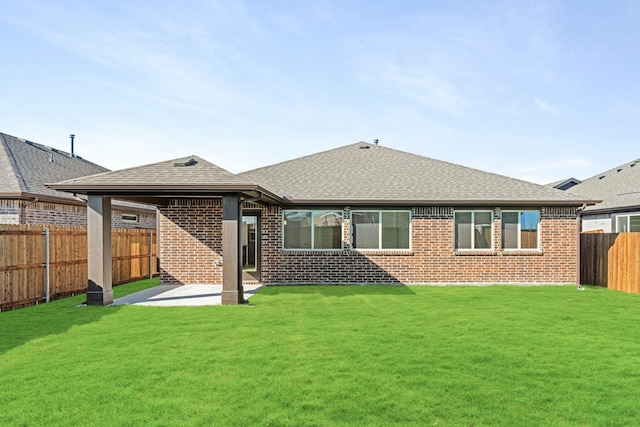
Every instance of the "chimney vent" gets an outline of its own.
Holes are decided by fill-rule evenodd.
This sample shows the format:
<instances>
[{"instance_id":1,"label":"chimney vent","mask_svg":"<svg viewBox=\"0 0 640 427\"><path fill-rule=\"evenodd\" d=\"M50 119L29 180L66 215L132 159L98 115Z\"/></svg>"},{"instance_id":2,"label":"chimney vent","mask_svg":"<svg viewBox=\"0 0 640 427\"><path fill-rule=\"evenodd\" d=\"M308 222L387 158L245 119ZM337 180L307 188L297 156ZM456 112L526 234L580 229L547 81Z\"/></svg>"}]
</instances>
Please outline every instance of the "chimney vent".
<instances>
[{"instance_id":1,"label":"chimney vent","mask_svg":"<svg viewBox=\"0 0 640 427\"><path fill-rule=\"evenodd\" d=\"M75 134L70 134L71 144L71 156L72 158L75 157L74 150L74 142Z\"/></svg>"}]
</instances>

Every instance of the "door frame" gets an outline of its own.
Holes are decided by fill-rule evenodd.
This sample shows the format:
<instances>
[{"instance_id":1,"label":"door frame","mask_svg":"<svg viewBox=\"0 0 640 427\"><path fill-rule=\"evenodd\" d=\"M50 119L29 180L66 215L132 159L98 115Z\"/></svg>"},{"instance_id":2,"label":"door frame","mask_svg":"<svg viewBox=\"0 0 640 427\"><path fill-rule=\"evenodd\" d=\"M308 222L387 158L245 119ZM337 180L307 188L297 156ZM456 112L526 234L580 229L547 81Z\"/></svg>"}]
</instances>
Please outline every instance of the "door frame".
<instances>
[{"instance_id":1,"label":"door frame","mask_svg":"<svg viewBox=\"0 0 640 427\"><path fill-rule=\"evenodd\" d=\"M256 217L255 246L255 259L256 269L253 271L242 271L242 281L256 281L261 282L261 212L252 210L244 210L243 208L242 217Z\"/></svg>"}]
</instances>

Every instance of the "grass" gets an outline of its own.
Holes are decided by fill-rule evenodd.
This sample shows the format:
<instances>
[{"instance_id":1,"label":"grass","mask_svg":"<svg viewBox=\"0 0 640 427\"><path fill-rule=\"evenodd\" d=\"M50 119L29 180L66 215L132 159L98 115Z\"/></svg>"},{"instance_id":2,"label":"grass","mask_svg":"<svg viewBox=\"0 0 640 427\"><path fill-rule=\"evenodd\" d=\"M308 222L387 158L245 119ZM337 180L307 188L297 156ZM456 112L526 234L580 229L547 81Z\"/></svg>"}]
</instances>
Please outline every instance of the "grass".
<instances>
[{"instance_id":1,"label":"grass","mask_svg":"<svg viewBox=\"0 0 640 427\"><path fill-rule=\"evenodd\" d=\"M640 297L595 287L580 293L570 286L528 287L502 286L485 287L311 286L266 288L250 299L255 307L77 307L83 295L0 314L0 425L112 426L225 425L632 425L640 423L637 401L640 390ZM115 287L116 297L153 284L154 280Z\"/></svg>"}]
</instances>

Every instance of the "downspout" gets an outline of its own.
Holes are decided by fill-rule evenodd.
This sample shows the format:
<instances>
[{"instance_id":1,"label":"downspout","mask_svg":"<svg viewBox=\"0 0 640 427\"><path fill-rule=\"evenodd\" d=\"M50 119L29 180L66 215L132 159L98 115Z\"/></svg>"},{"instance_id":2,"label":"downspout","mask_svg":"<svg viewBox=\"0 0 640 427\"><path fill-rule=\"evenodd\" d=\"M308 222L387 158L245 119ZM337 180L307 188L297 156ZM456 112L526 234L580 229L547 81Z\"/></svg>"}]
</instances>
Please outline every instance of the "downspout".
<instances>
[{"instance_id":1,"label":"downspout","mask_svg":"<svg viewBox=\"0 0 640 427\"><path fill-rule=\"evenodd\" d=\"M580 282L581 274L581 246L580 242L581 238L581 218L580 213L587 207L586 203L577 209L576 226L576 252L577 250L576 257L576 284L579 290L581 287L581 280Z\"/></svg>"},{"instance_id":2,"label":"downspout","mask_svg":"<svg viewBox=\"0 0 640 427\"><path fill-rule=\"evenodd\" d=\"M26 224L27 217L26 216L26 208L38 202L40 198L36 197L31 201L26 203L21 206L20 215L20 224Z\"/></svg>"}]
</instances>

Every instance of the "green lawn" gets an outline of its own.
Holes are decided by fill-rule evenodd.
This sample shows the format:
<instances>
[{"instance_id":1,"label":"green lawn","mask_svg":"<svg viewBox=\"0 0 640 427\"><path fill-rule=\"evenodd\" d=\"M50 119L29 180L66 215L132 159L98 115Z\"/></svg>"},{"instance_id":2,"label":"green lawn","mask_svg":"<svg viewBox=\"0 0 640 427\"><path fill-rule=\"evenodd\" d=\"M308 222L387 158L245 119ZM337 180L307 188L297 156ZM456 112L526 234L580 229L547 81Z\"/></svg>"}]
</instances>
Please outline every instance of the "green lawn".
<instances>
[{"instance_id":1,"label":"green lawn","mask_svg":"<svg viewBox=\"0 0 640 427\"><path fill-rule=\"evenodd\" d=\"M526 287L504 286L481 287L309 286L265 288L250 300L256 307L74 307L85 299L82 295L0 314L0 425L60 426L99 425L127 426L208 425L599 425L640 425L640 297L595 287L580 293L572 286ZM116 297L149 285L147 281L115 287Z\"/></svg>"}]
</instances>

